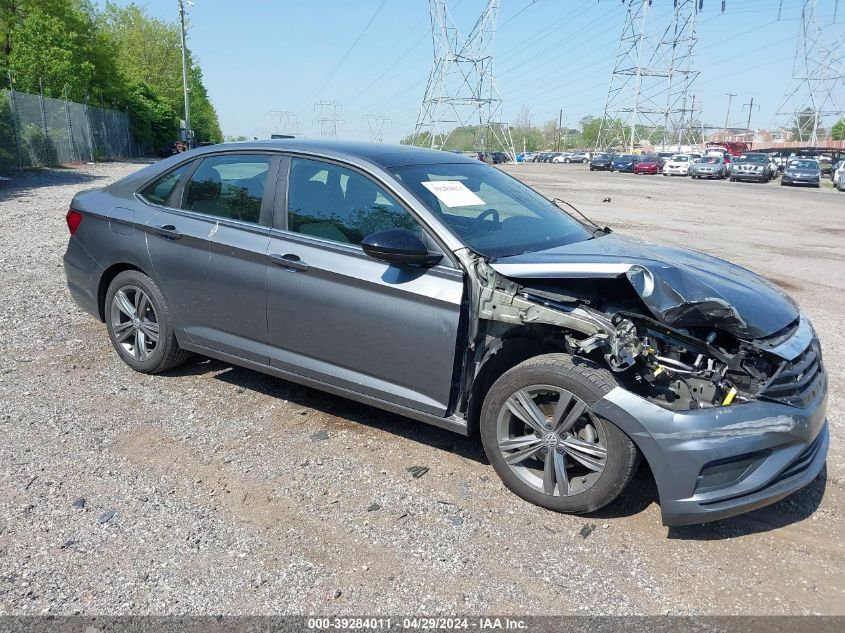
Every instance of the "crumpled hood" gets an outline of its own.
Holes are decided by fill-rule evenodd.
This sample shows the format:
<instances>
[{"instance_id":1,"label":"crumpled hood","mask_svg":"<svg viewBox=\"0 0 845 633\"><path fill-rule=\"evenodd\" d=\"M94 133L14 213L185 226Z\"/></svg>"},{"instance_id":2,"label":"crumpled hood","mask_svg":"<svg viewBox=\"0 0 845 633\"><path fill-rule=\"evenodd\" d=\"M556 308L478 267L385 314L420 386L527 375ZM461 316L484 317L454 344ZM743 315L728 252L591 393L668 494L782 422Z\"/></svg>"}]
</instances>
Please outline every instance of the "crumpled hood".
<instances>
[{"instance_id":1,"label":"crumpled hood","mask_svg":"<svg viewBox=\"0 0 845 633\"><path fill-rule=\"evenodd\" d=\"M492 268L506 277L522 279L537 278L592 278L625 276L655 318L675 327L712 325L743 339L764 338L786 327L800 315L795 303L774 285L748 270L715 257L676 247L650 244L632 238L610 234L602 237L542 251L498 259L491 264Z\"/></svg>"}]
</instances>

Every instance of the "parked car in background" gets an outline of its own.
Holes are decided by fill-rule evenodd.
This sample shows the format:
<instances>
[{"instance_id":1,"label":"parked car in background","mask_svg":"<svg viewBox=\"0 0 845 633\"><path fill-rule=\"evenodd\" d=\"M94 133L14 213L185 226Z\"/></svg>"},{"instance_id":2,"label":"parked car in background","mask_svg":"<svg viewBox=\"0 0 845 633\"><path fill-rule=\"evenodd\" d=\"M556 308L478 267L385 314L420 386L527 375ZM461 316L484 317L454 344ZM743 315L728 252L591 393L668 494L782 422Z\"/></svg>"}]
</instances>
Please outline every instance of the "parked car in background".
<instances>
[{"instance_id":1,"label":"parked car in background","mask_svg":"<svg viewBox=\"0 0 845 633\"><path fill-rule=\"evenodd\" d=\"M616 155L612 161L610 170L614 172L620 172L633 173L634 165L639 156L628 154L624 154L622 155Z\"/></svg>"},{"instance_id":2,"label":"parked car in background","mask_svg":"<svg viewBox=\"0 0 845 633\"><path fill-rule=\"evenodd\" d=\"M701 157L690 164L689 171L689 175L694 179L706 178L711 179L722 179L726 177L727 173L726 165L722 156L718 155L710 155Z\"/></svg>"},{"instance_id":3,"label":"parked car in background","mask_svg":"<svg viewBox=\"0 0 845 633\"><path fill-rule=\"evenodd\" d=\"M511 162L511 160L505 152L499 151L495 151L497 152L492 152L492 156L494 164L501 164Z\"/></svg>"},{"instance_id":4,"label":"parked car in background","mask_svg":"<svg viewBox=\"0 0 845 633\"><path fill-rule=\"evenodd\" d=\"M639 156L634 162L632 171L636 174L650 174L655 175L661 172L663 161L657 156Z\"/></svg>"},{"instance_id":5,"label":"parked car in background","mask_svg":"<svg viewBox=\"0 0 845 633\"><path fill-rule=\"evenodd\" d=\"M599 170L610 171L614 155L610 153L596 153L589 163L589 167L590 171Z\"/></svg>"},{"instance_id":6,"label":"parked car in background","mask_svg":"<svg viewBox=\"0 0 845 633\"><path fill-rule=\"evenodd\" d=\"M839 159L833 166L831 176L834 188L835 187L840 191L845 190L845 159Z\"/></svg>"},{"instance_id":7,"label":"parked car in background","mask_svg":"<svg viewBox=\"0 0 845 633\"><path fill-rule=\"evenodd\" d=\"M570 163L569 158L572 154L568 152L555 152L551 162L556 163Z\"/></svg>"},{"instance_id":8,"label":"parked car in background","mask_svg":"<svg viewBox=\"0 0 845 633\"><path fill-rule=\"evenodd\" d=\"M810 185L816 187L820 187L822 174L818 161L814 159L802 158L791 158L786 165L781 180L781 185Z\"/></svg>"},{"instance_id":9,"label":"parked car in background","mask_svg":"<svg viewBox=\"0 0 845 633\"><path fill-rule=\"evenodd\" d=\"M683 248L645 243L577 219L514 178L473 158L418 147L368 143L285 140L226 144L188 152L145 167L105 187L76 193L65 216L70 235L63 263L71 298L102 324L117 357L135 372L160 375L198 354L357 401L473 438L462 445L478 442L505 486L528 502L562 513L594 513L624 493L642 457L655 481L664 525L698 524L739 514L777 501L807 486L823 471L829 446L828 379L819 340L805 313L774 284L737 265ZM155 378L120 377L122 387L154 399ZM224 381L207 380L202 390L231 390ZM95 329L87 326L76 331L92 347ZM390 425L412 424L396 417Z\"/></svg>"},{"instance_id":10,"label":"parked car in background","mask_svg":"<svg viewBox=\"0 0 845 633\"><path fill-rule=\"evenodd\" d=\"M750 180L760 182L768 182L773 176L768 155L764 153L745 153L733 162L730 175L730 182Z\"/></svg>"},{"instance_id":11,"label":"parked car in background","mask_svg":"<svg viewBox=\"0 0 845 633\"><path fill-rule=\"evenodd\" d=\"M591 156L590 152L581 151L577 151L570 154L567 158L565 162L570 163L581 163L586 164L590 162Z\"/></svg>"},{"instance_id":12,"label":"parked car in background","mask_svg":"<svg viewBox=\"0 0 845 633\"><path fill-rule=\"evenodd\" d=\"M673 176L677 175L684 176L688 175L691 162L694 159L688 154L675 154L668 160L664 164L662 172L664 176Z\"/></svg>"},{"instance_id":13,"label":"parked car in background","mask_svg":"<svg viewBox=\"0 0 845 633\"><path fill-rule=\"evenodd\" d=\"M489 164L494 164L494 160L492 154L488 152L478 151L474 151L467 154L471 157L482 162Z\"/></svg>"},{"instance_id":14,"label":"parked car in background","mask_svg":"<svg viewBox=\"0 0 845 633\"><path fill-rule=\"evenodd\" d=\"M663 160L664 162L676 154L673 152L659 152L658 151L657 156Z\"/></svg>"},{"instance_id":15,"label":"parked car in background","mask_svg":"<svg viewBox=\"0 0 845 633\"><path fill-rule=\"evenodd\" d=\"M177 140L160 149L157 155L162 158L170 157L186 151L188 150L187 144L183 141Z\"/></svg>"},{"instance_id":16,"label":"parked car in background","mask_svg":"<svg viewBox=\"0 0 845 633\"><path fill-rule=\"evenodd\" d=\"M829 156L817 156L816 159L819 164L819 168L822 174L831 174L833 170L833 162Z\"/></svg>"},{"instance_id":17,"label":"parked car in background","mask_svg":"<svg viewBox=\"0 0 845 633\"><path fill-rule=\"evenodd\" d=\"M773 155L769 154L769 164L771 172L773 178L777 176L781 169L779 164Z\"/></svg>"}]
</instances>

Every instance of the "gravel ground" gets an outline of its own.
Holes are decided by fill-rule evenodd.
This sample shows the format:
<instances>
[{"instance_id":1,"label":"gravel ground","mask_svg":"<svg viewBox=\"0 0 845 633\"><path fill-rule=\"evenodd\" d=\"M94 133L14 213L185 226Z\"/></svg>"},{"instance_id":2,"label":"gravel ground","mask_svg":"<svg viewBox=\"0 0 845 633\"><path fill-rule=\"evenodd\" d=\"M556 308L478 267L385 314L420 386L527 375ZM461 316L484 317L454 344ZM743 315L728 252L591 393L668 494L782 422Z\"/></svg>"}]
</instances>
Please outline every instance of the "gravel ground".
<instances>
[{"instance_id":1,"label":"gravel ground","mask_svg":"<svg viewBox=\"0 0 845 633\"><path fill-rule=\"evenodd\" d=\"M0 333L0 614L304 614L308 613L721 614L845 614L845 560L842 527L844 469L842 421L843 354L843 198L832 191L788 191L774 185L746 185L586 172L582 166L532 165L506 168L546 193L564 197L620 231L699 248L747 265L777 281L802 303L820 332L831 377L832 442L827 479L772 507L719 523L672 530L662 527L648 470L643 468L621 501L598 516L578 518L550 513L519 500L499 483L476 441L220 362L198 359L163 377L136 375L112 352L103 326L76 309L65 288L61 260L68 236L63 213L76 190L103 185L139 167L114 163L28 173L0 189L0 270L3 276ZM417 464L430 468L416 479L407 469Z\"/></svg>"}]
</instances>

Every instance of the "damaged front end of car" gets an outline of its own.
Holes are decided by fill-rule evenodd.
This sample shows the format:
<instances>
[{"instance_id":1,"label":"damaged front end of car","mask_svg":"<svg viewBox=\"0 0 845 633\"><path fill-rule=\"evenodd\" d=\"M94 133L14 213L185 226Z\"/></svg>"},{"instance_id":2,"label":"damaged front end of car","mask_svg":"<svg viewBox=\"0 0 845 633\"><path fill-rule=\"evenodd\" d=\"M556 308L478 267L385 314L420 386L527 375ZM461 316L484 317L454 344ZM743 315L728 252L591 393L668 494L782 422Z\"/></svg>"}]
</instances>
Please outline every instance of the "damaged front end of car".
<instances>
[{"instance_id":1,"label":"damaged front end of car","mask_svg":"<svg viewBox=\"0 0 845 633\"><path fill-rule=\"evenodd\" d=\"M630 243L605 237L609 242L599 260L556 258L491 262L467 249L457 253L469 274L469 344L464 361L465 402L471 404L475 382L512 336L534 344L534 353L563 352L588 359L611 370L619 386L594 405L593 410L621 428L639 446L656 478L665 525L677 525L723 518L772 502L807 484L821 470L827 449L826 380L819 343L810 323L782 293L751 273L722 261L671 248L672 262L614 257L613 249L623 249ZM751 310L754 300L767 303Z\"/></svg>"}]
</instances>

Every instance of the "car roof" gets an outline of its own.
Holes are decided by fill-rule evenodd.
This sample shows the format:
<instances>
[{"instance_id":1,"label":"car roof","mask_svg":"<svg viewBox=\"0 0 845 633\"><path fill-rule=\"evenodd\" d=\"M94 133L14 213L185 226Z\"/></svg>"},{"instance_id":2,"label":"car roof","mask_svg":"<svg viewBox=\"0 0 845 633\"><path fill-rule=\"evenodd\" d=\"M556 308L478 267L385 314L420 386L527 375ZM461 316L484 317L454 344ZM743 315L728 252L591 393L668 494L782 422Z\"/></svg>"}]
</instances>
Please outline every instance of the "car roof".
<instances>
[{"instance_id":1,"label":"car roof","mask_svg":"<svg viewBox=\"0 0 845 633\"><path fill-rule=\"evenodd\" d=\"M362 159L384 168L389 168L401 166L446 163L476 163L474 159L447 151L437 150L409 145L377 143L350 141L296 139L274 139L218 144L193 150L197 156L207 153L214 153L222 151L268 150L300 152L342 159Z\"/></svg>"}]
</instances>

